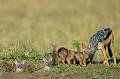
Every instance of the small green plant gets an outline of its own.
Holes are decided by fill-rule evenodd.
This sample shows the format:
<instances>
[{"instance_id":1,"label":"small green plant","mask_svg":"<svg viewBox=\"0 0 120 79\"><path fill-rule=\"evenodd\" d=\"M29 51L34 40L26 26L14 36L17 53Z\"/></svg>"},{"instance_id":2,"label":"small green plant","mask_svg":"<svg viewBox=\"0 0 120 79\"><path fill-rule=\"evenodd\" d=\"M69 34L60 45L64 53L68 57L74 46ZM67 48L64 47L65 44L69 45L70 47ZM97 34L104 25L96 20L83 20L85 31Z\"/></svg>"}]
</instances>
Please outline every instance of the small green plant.
<instances>
[{"instance_id":1,"label":"small green plant","mask_svg":"<svg viewBox=\"0 0 120 79\"><path fill-rule=\"evenodd\" d=\"M74 48L78 49L76 50L79 51L80 51L80 42L78 40L74 40L72 44Z\"/></svg>"},{"instance_id":2,"label":"small green plant","mask_svg":"<svg viewBox=\"0 0 120 79\"><path fill-rule=\"evenodd\" d=\"M7 58L10 59L14 60L18 57L13 53L9 53L8 55L7 53Z\"/></svg>"},{"instance_id":3,"label":"small green plant","mask_svg":"<svg viewBox=\"0 0 120 79\"><path fill-rule=\"evenodd\" d=\"M29 56L25 54L21 54L19 57L19 59L24 60L28 60L29 58Z\"/></svg>"}]
</instances>

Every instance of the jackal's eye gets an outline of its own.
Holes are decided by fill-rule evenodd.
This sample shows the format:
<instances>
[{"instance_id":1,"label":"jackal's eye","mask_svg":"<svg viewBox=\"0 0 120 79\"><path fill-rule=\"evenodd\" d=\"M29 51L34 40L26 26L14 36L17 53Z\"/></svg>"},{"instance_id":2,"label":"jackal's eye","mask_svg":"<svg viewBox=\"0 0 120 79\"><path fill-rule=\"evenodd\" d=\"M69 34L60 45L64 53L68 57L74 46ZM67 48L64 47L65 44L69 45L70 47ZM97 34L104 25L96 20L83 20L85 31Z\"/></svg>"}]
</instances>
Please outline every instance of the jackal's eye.
<instances>
[{"instance_id":1,"label":"jackal's eye","mask_svg":"<svg viewBox=\"0 0 120 79\"><path fill-rule=\"evenodd\" d=\"M23 68L23 64L21 64L17 67L21 69Z\"/></svg>"},{"instance_id":2,"label":"jackal's eye","mask_svg":"<svg viewBox=\"0 0 120 79\"><path fill-rule=\"evenodd\" d=\"M48 53L51 55L52 55L52 53Z\"/></svg>"}]
</instances>

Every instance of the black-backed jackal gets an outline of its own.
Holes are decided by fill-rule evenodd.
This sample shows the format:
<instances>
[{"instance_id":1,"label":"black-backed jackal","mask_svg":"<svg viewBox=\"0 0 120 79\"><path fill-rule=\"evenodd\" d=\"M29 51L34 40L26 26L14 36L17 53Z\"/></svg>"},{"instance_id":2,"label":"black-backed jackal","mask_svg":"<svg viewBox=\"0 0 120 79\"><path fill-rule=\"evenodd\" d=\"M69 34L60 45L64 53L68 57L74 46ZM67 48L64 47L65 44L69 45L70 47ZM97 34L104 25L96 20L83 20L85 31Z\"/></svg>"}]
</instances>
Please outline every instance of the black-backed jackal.
<instances>
[{"instance_id":1,"label":"black-backed jackal","mask_svg":"<svg viewBox=\"0 0 120 79\"><path fill-rule=\"evenodd\" d=\"M24 66L25 62L23 61L16 61L13 63L9 63L8 61L4 61L3 64L3 66L6 72L14 72L19 73L23 71L24 71Z\"/></svg>"},{"instance_id":2,"label":"black-backed jackal","mask_svg":"<svg viewBox=\"0 0 120 79\"><path fill-rule=\"evenodd\" d=\"M50 53L52 58L52 62L54 63L58 62L58 51L57 50L58 44L53 44L51 45L52 47L52 52Z\"/></svg>"},{"instance_id":3,"label":"black-backed jackal","mask_svg":"<svg viewBox=\"0 0 120 79\"><path fill-rule=\"evenodd\" d=\"M75 52L74 57L76 62L76 60L79 62L80 66L86 66L86 59L88 58L90 50L91 52L93 48L88 48L87 49L86 44L87 43L83 42L81 44L81 51L79 52Z\"/></svg>"},{"instance_id":4,"label":"black-backed jackal","mask_svg":"<svg viewBox=\"0 0 120 79\"><path fill-rule=\"evenodd\" d=\"M116 64L116 57L114 49L114 36L111 29L109 28L104 28L102 29L98 31L96 31L98 32L94 34L91 38L89 43L88 48L93 48L92 51L89 52L89 55L88 60L89 58L91 63L93 58L93 57L97 49L98 50L102 50L102 51L104 55L104 59L105 59L103 64L109 65L108 59L106 51L106 49L107 47L110 57L113 57L114 61L114 64Z\"/></svg>"},{"instance_id":5,"label":"black-backed jackal","mask_svg":"<svg viewBox=\"0 0 120 79\"><path fill-rule=\"evenodd\" d=\"M79 62L79 65L82 66L86 66L86 55L87 57L86 52L82 51L83 52L75 52L74 57L74 61L73 61L75 65L77 62Z\"/></svg>"},{"instance_id":6,"label":"black-backed jackal","mask_svg":"<svg viewBox=\"0 0 120 79\"><path fill-rule=\"evenodd\" d=\"M14 72L20 73L24 71L25 65L25 61L15 61L15 63L16 71Z\"/></svg>"},{"instance_id":7,"label":"black-backed jackal","mask_svg":"<svg viewBox=\"0 0 120 79\"><path fill-rule=\"evenodd\" d=\"M49 53L50 55L50 57L45 57L43 58L44 66L44 70L48 70L48 72L53 65L54 67L53 63L54 64L59 61L57 60L59 59L58 56L58 54L57 50L58 44L51 44L52 50L53 51Z\"/></svg>"},{"instance_id":8,"label":"black-backed jackal","mask_svg":"<svg viewBox=\"0 0 120 79\"><path fill-rule=\"evenodd\" d=\"M52 66L53 61L52 63L52 57L45 57L44 59L43 57L44 66L44 70L45 70L49 71Z\"/></svg>"},{"instance_id":9,"label":"black-backed jackal","mask_svg":"<svg viewBox=\"0 0 120 79\"><path fill-rule=\"evenodd\" d=\"M68 48L62 47L58 50L59 59L61 63L65 64L67 60L68 65L69 64L71 64L71 62L74 58L74 51L70 50L66 49Z\"/></svg>"},{"instance_id":10,"label":"black-backed jackal","mask_svg":"<svg viewBox=\"0 0 120 79\"><path fill-rule=\"evenodd\" d=\"M86 42L82 42L81 45L81 49L82 59L83 57L82 61L84 66L86 66L86 61L88 57L89 59L90 53L88 52L91 52L94 48L93 47L89 48L86 46Z\"/></svg>"}]
</instances>

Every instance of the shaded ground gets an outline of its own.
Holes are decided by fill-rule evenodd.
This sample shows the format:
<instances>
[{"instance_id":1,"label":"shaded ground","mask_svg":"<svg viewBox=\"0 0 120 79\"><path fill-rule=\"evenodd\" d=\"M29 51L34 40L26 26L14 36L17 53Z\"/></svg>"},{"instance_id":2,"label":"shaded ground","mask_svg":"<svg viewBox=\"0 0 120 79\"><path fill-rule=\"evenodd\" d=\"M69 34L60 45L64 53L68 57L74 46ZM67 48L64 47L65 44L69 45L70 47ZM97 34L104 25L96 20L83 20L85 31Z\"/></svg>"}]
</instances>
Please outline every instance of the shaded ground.
<instances>
[{"instance_id":1,"label":"shaded ground","mask_svg":"<svg viewBox=\"0 0 120 79\"><path fill-rule=\"evenodd\" d=\"M66 64L62 64L60 63L51 68L50 71L46 71L42 68L43 67L43 62L41 56L39 58L41 59L31 60L26 61L26 66L29 65L34 65L36 70L37 69L41 68L43 69L38 70L31 73L31 74L27 72L26 71L21 73L9 72L4 71L4 69L3 69L1 64L3 63L0 64L0 79L120 79L120 58L119 60L120 56L118 54L117 57L117 63L116 67L113 63L113 59L112 58L110 59L109 57L109 60L110 66L107 66L102 64L103 62L103 57L102 55L98 55L99 54L103 54L101 53L96 53L96 55L94 57L93 63L89 65L85 66L87 67L82 67L78 65L76 65L70 64L72 65ZM99 58L98 56L99 56L101 57Z\"/></svg>"},{"instance_id":2,"label":"shaded ground","mask_svg":"<svg viewBox=\"0 0 120 79\"><path fill-rule=\"evenodd\" d=\"M120 65L119 63L115 66L111 63L109 67L99 63L98 65L98 63L96 64L87 65L86 67L82 67L74 65L70 65L66 64L65 65L61 64L58 65L53 68L49 71L45 71L42 69L34 72L30 74L31 73L22 72L24 73L18 73L12 72L14 73L7 72L3 72L5 71L0 70L0 79L120 79Z\"/></svg>"}]
</instances>

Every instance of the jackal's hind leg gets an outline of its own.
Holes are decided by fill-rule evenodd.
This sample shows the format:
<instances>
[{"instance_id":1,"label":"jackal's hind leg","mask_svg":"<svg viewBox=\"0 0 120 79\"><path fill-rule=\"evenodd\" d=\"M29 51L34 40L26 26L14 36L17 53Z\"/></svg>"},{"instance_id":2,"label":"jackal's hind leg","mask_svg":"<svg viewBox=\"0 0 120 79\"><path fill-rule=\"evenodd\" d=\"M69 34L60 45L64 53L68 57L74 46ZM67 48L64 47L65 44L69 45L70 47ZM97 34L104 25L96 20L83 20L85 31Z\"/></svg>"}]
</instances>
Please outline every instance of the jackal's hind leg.
<instances>
[{"instance_id":1,"label":"jackal's hind leg","mask_svg":"<svg viewBox=\"0 0 120 79\"><path fill-rule=\"evenodd\" d=\"M83 66L82 61L81 59L79 62L80 66Z\"/></svg>"},{"instance_id":2,"label":"jackal's hind leg","mask_svg":"<svg viewBox=\"0 0 120 79\"><path fill-rule=\"evenodd\" d=\"M114 60L114 64L116 65L116 55L114 49L114 35L113 38L112 37L110 47L112 51L112 56Z\"/></svg>"},{"instance_id":3,"label":"jackal's hind leg","mask_svg":"<svg viewBox=\"0 0 120 79\"><path fill-rule=\"evenodd\" d=\"M94 55L91 55L89 60L89 64L92 64L93 56ZM86 60L85 59L85 61L86 61Z\"/></svg>"},{"instance_id":4,"label":"jackal's hind leg","mask_svg":"<svg viewBox=\"0 0 120 79\"><path fill-rule=\"evenodd\" d=\"M73 64L76 64L76 59L74 57L73 61Z\"/></svg>"}]
</instances>

